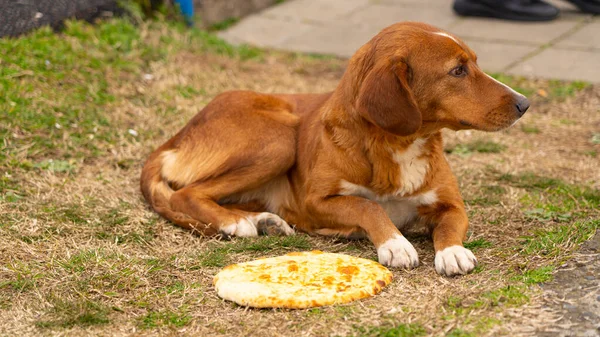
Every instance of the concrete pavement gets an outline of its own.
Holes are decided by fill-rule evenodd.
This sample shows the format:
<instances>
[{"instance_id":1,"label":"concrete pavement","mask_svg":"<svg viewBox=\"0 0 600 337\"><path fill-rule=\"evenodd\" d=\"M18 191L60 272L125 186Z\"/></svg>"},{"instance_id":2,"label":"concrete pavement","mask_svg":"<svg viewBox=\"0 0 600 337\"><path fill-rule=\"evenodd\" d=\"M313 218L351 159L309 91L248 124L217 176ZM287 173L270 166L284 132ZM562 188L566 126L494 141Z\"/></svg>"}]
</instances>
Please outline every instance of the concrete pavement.
<instances>
[{"instance_id":1,"label":"concrete pavement","mask_svg":"<svg viewBox=\"0 0 600 337\"><path fill-rule=\"evenodd\" d=\"M520 23L478 18L462 18L455 15L451 8L452 0L287 0L282 3L245 18L236 25L220 33L221 37L234 44L247 44L284 50L335 55L347 57L384 27L399 21L423 21L447 30L463 38L478 55L479 63L487 72L503 72L508 74L567 80L581 80L600 83L600 17L580 13L568 1L550 0L561 9L561 15L557 20L543 23Z\"/></svg>"}]
</instances>

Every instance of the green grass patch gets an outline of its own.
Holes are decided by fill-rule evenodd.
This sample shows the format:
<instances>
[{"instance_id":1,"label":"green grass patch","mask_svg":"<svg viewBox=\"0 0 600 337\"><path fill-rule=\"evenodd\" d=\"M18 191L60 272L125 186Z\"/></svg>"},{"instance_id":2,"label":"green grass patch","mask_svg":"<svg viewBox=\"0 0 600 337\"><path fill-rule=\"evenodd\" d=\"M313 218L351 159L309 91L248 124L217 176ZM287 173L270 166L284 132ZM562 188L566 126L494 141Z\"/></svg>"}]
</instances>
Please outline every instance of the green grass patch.
<instances>
[{"instance_id":1,"label":"green grass patch","mask_svg":"<svg viewBox=\"0 0 600 337\"><path fill-rule=\"evenodd\" d=\"M80 273L86 270L87 264L91 261L97 261L99 258L99 252L96 250L86 250L75 253L68 258L62 261L59 261L58 264L64 269L70 272Z\"/></svg>"},{"instance_id":2,"label":"green grass patch","mask_svg":"<svg viewBox=\"0 0 600 337\"><path fill-rule=\"evenodd\" d=\"M473 307L478 308L489 306L497 306L501 305L514 306L520 306L528 302L529 298L526 294L526 287L519 285L509 285L496 290L484 292L480 297L473 305Z\"/></svg>"},{"instance_id":3,"label":"green grass patch","mask_svg":"<svg viewBox=\"0 0 600 337\"><path fill-rule=\"evenodd\" d=\"M447 333L446 336L447 337L472 337L476 336L476 335L470 332L457 328L455 328Z\"/></svg>"},{"instance_id":4,"label":"green grass patch","mask_svg":"<svg viewBox=\"0 0 600 337\"><path fill-rule=\"evenodd\" d=\"M462 155L467 155L471 154L475 152L480 153L499 153L503 151L507 148L506 146L492 141L480 140L476 140L471 142L463 144L458 144L453 147L446 148L444 152L448 153Z\"/></svg>"},{"instance_id":5,"label":"green grass patch","mask_svg":"<svg viewBox=\"0 0 600 337\"><path fill-rule=\"evenodd\" d=\"M516 175L510 174L503 174L498 177L498 181L506 184L525 189L529 192L520 199L523 206L529 208L525 211L525 215L528 219L538 221L547 221L566 222L578 218L582 218L598 211L600 204L600 190L594 189L587 186L581 186L569 184L559 179L541 176L527 172Z\"/></svg>"},{"instance_id":6,"label":"green grass patch","mask_svg":"<svg viewBox=\"0 0 600 337\"><path fill-rule=\"evenodd\" d=\"M298 56L296 57L304 58L308 58L314 60L333 60L338 58L340 56L337 56L333 54L310 53L301 53L296 55Z\"/></svg>"},{"instance_id":7,"label":"green grass patch","mask_svg":"<svg viewBox=\"0 0 600 337\"><path fill-rule=\"evenodd\" d=\"M577 121L570 119L562 118L564 119L560 119L558 122L563 125L576 125L577 123Z\"/></svg>"},{"instance_id":8,"label":"green grass patch","mask_svg":"<svg viewBox=\"0 0 600 337\"><path fill-rule=\"evenodd\" d=\"M391 327L367 327L361 326L359 327L355 326L357 333L353 336L360 337L411 337L424 336L427 334L425 329L422 325L418 324L401 324Z\"/></svg>"},{"instance_id":9,"label":"green grass patch","mask_svg":"<svg viewBox=\"0 0 600 337\"><path fill-rule=\"evenodd\" d=\"M493 246L493 244L485 239L483 238L479 238L481 239L478 239L467 242L464 243L464 247L471 250L476 250L484 248L489 248Z\"/></svg>"},{"instance_id":10,"label":"green grass patch","mask_svg":"<svg viewBox=\"0 0 600 337\"><path fill-rule=\"evenodd\" d=\"M537 134L541 133L540 129L535 126L521 123L520 126L521 130L525 133L530 134Z\"/></svg>"},{"instance_id":11,"label":"green grass patch","mask_svg":"<svg viewBox=\"0 0 600 337\"><path fill-rule=\"evenodd\" d=\"M490 206L498 205L500 202L503 195L506 194L506 190L504 187L496 185L485 185L475 190L476 194L475 195L465 199L465 203L469 205Z\"/></svg>"},{"instance_id":12,"label":"green grass patch","mask_svg":"<svg viewBox=\"0 0 600 337\"><path fill-rule=\"evenodd\" d=\"M517 77L500 73L490 73L489 75L495 79L505 84L522 94L529 97L535 93L535 89L528 86L527 80L521 77Z\"/></svg>"},{"instance_id":13,"label":"green grass patch","mask_svg":"<svg viewBox=\"0 0 600 337\"><path fill-rule=\"evenodd\" d=\"M9 269L13 269L13 272L15 272L15 276L11 279L2 281L0 281L0 289L9 290L16 292L25 292L34 289L36 285L36 281L43 276L41 274L37 274L29 270L21 270L8 267Z\"/></svg>"},{"instance_id":14,"label":"green grass patch","mask_svg":"<svg viewBox=\"0 0 600 337\"><path fill-rule=\"evenodd\" d=\"M314 316L319 316L325 313L325 311L321 308L310 308L305 311L305 316L309 317Z\"/></svg>"},{"instance_id":15,"label":"green grass patch","mask_svg":"<svg viewBox=\"0 0 600 337\"><path fill-rule=\"evenodd\" d=\"M529 210L525 210L524 213L527 219L532 220L543 222L547 221L562 222L568 222L573 219L573 215L570 213L562 213L548 209L554 207L551 205L546 205L546 208L537 208Z\"/></svg>"},{"instance_id":16,"label":"green grass patch","mask_svg":"<svg viewBox=\"0 0 600 337\"><path fill-rule=\"evenodd\" d=\"M571 97L592 85L590 83L582 81L570 81L550 80L544 83L533 83L524 77L507 75L498 73L493 73L489 75L507 85L524 95L529 97L537 92L541 96L547 99L552 99L561 101L568 97Z\"/></svg>"},{"instance_id":17,"label":"green grass patch","mask_svg":"<svg viewBox=\"0 0 600 337\"><path fill-rule=\"evenodd\" d=\"M574 96L578 92L585 89L591 85L590 83L581 81L575 81L571 82L555 80L550 80L548 83L550 96L557 98L564 98Z\"/></svg>"},{"instance_id":18,"label":"green grass patch","mask_svg":"<svg viewBox=\"0 0 600 337\"><path fill-rule=\"evenodd\" d=\"M37 321L35 325L40 328L70 328L75 326L84 327L109 324L109 314L112 310L101 303L89 300L64 301L55 299L52 300L53 308L50 314L51 318Z\"/></svg>"},{"instance_id":19,"label":"green grass patch","mask_svg":"<svg viewBox=\"0 0 600 337\"><path fill-rule=\"evenodd\" d=\"M530 172L526 172L521 174L516 175L510 174L505 174L501 175L498 179L500 182L504 182L516 187L524 188L529 189L535 189L542 190L553 187L557 187L567 185L562 180L558 179L541 176L535 174Z\"/></svg>"},{"instance_id":20,"label":"green grass patch","mask_svg":"<svg viewBox=\"0 0 600 337\"><path fill-rule=\"evenodd\" d=\"M0 38L0 49L3 53L0 81L0 138L5 140L0 146L0 167L29 169L33 168L55 172L71 172L77 168L74 159L91 158L103 155L127 133L127 129L117 127L106 112L107 106L125 99L135 100L135 97L114 96L112 84L140 77L145 72L150 70L150 63L168 60L169 56L183 50L198 53L213 53L241 59L261 58L263 54L262 50L246 46L232 46L212 33L197 29L188 29L181 23L152 22L135 25L126 18L115 18L93 25L80 21L67 21L62 34L56 34L49 28L42 28L16 39ZM204 91L190 87L182 87L178 92L185 98L192 97ZM160 34L160 47L146 39L155 34Z\"/></svg>"},{"instance_id":21,"label":"green grass patch","mask_svg":"<svg viewBox=\"0 0 600 337\"><path fill-rule=\"evenodd\" d=\"M506 190L504 187L495 185L487 185L483 186L476 190L476 195L465 199L465 203L469 205L492 206L500 204L502 197L506 192Z\"/></svg>"},{"instance_id":22,"label":"green grass patch","mask_svg":"<svg viewBox=\"0 0 600 337\"><path fill-rule=\"evenodd\" d=\"M81 205L77 204L73 204L57 205L50 203L41 207L41 217L54 220L60 223L69 223L82 225L83 224L87 224L89 213Z\"/></svg>"},{"instance_id":23,"label":"green grass patch","mask_svg":"<svg viewBox=\"0 0 600 337\"><path fill-rule=\"evenodd\" d=\"M476 335L481 334L488 331L493 327L501 324L502 320L492 317L479 317L475 323L475 326L474 331Z\"/></svg>"},{"instance_id":24,"label":"green grass patch","mask_svg":"<svg viewBox=\"0 0 600 337\"><path fill-rule=\"evenodd\" d=\"M139 320L139 327L143 329L150 329L163 326L179 328L184 326L191 322L192 318L186 310L180 308L177 312L169 310L159 311L151 311L144 316Z\"/></svg>"},{"instance_id":25,"label":"green grass patch","mask_svg":"<svg viewBox=\"0 0 600 337\"><path fill-rule=\"evenodd\" d=\"M564 256L565 251L569 250L573 245L577 245L591 238L600 226L600 220L596 219L594 220L587 220L579 221L569 224L560 226L553 228L534 231L531 235L522 237L522 244L520 248L520 253L528 256L535 255L550 257Z\"/></svg>"},{"instance_id":26,"label":"green grass patch","mask_svg":"<svg viewBox=\"0 0 600 337\"><path fill-rule=\"evenodd\" d=\"M203 253L200 259L200 266L205 267L222 267L228 264L230 260L229 255L233 253L254 253L275 251L306 250L311 249L312 245L305 235L296 234L289 236L263 236L256 238L238 238L233 240L233 242L222 245L212 247L208 252Z\"/></svg>"},{"instance_id":27,"label":"green grass patch","mask_svg":"<svg viewBox=\"0 0 600 337\"><path fill-rule=\"evenodd\" d=\"M124 213L132 207L129 203L121 202L120 206L109 210L102 215L98 224L99 229L96 231L95 236L97 239L109 241L118 244L131 243L142 244L146 244L154 239L155 234L152 228L152 224L157 220L153 218L148 221L143 228L135 227L133 229L124 229L124 225L131 224L132 220Z\"/></svg>"},{"instance_id":28,"label":"green grass patch","mask_svg":"<svg viewBox=\"0 0 600 337\"><path fill-rule=\"evenodd\" d=\"M91 153L100 153L103 149L102 142L113 142L116 135L104 113L103 106L116 100L108 88L108 74L136 73L154 58L144 58L144 51L151 47L142 44L139 29L125 19L115 19L104 22L97 27L78 21L68 21L62 35L57 35L49 28L42 28L18 39L0 39L0 49L4 51L3 66L0 70L0 89L3 93L0 107L5 113L0 116L0 136L6 140L2 160L11 157L26 146L29 159L49 157L57 162L42 161L37 165L42 169L69 170L70 166L64 163L73 157L81 157Z\"/></svg>"},{"instance_id":29,"label":"green grass patch","mask_svg":"<svg viewBox=\"0 0 600 337\"><path fill-rule=\"evenodd\" d=\"M209 29L211 31L218 31L227 29L239 22L239 18L235 17L231 17L216 23L210 26Z\"/></svg>"},{"instance_id":30,"label":"green grass patch","mask_svg":"<svg viewBox=\"0 0 600 337\"><path fill-rule=\"evenodd\" d=\"M9 190L2 194L0 194L0 201L3 201L9 203L14 203L24 198L24 196L14 191Z\"/></svg>"},{"instance_id":31,"label":"green grass patch","mask_svg":"<svg viewBox=\"0 0 600 337\"><path fill-rule=\"evenodd\" d=\"M339 314L343 316L347 316L352 314L356 311L356 307L355 306L347 305L336 305L338 306L334 306L334 310Z\"/></svg>"},{"instance_id":32,"label":"green grass patch","mask_svg":"<svg viewBox=\"0 0 600 337\"><path fill-rule=\"evenodd\" d=\"M261 59L264 55L264 50L246 45L233 46L212 33L202 30L194 29L190 31L191 38L196 44L193 48L199 52L208 52L231 57L236 57L242 60L255 59Z\"/></svg>"},{"instance_id":33,"label":"green grass patch","mask_svg":"<svg viewBox=\"0 0 600 337\"><path fill-rule=\"evenodd\" d=\"M200 90L195 88L191 86L180 86L176 88L182 98L190 99L200 95L206 95L205 91L201 89Z\"/></svg>"},{"instance_id":34,"label":"green grass patch","mask_svg":"<svg viewBox=\"0 0 600 337\"><path fill-rule=\"evenodd\" d=\"M57 173L71 173L75 171L77 167L73 160L65 161L67 160L60 160L46 159L34 164L33 167L43 170L52 172Z\"/></svg>"},{"instance_id":35,"label":"green grass patch","mask_svg":"<svg viewBox=\"0 0 600 337\"><path fill-rule=\"evenodd\" d=\"M303 235L291 235L289 236L264 236L257 238L243 238L235 240L227 249L231 252L235 253L252 252L264 252L271 251L275 249L287 249L285 250L293 249L306 250L312 248L312 244L308 241L307 236Z\"/></svg>"},{"instance_id":36,"label":"green grass patch","mask_svg":"<svg viewBox=\"0 0 600 337\"><path fill-rule=\"evenodd\" d=\"M29 279L25 279L21 276L19 275L15 280L1 281L0 284L0 289L11 289L14 291L19 292L23 292L33 288L35 286L35 282L34 281Z\"/></svg>"},{"instance_id":37,"label":"green grass patch","mask_svg":"<svg viewBox=\"0 0 600 337\"><path fill-rule=\"evenodd\" d=\"M200 258L200 266L205 267L222 267L227 265L229 261L227 249L220 247L215 249L209 250L207 253L203 253Z\"/></svg>"},{"instance_id":38,"label":"green grass patch","mask_svg":"<svg viewBox=\"0 0 600 337\"><path fill-rule=\"evenodd\" d=\"M540 284L552 280L553 276L552 274L555 268L552 266L544 266L539 268L526 270L521 274L513 277L512 279L516 281L520 281L527 285Z\"/></svg>"}]
</instances>

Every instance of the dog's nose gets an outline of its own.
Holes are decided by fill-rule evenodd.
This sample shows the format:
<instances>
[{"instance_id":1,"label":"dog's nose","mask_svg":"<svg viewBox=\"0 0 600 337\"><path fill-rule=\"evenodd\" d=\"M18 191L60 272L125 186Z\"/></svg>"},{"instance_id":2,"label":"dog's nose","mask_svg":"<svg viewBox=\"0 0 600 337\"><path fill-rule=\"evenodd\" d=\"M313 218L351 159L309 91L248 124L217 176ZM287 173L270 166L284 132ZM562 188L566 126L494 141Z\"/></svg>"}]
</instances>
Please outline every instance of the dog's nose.
<instances>
[{"instance_id":1,"label":"dog's nose","mask_svg":"<svg viewBox=\"0 0 600 337\"><path fill-rule=\"evenodd\" d=\"M519 117L520 117L527 111L530 106L530 104L529 100L525 97L524 96L518 100L516 104L516 109L517 107Z\"/></svg>"}]
</instances>

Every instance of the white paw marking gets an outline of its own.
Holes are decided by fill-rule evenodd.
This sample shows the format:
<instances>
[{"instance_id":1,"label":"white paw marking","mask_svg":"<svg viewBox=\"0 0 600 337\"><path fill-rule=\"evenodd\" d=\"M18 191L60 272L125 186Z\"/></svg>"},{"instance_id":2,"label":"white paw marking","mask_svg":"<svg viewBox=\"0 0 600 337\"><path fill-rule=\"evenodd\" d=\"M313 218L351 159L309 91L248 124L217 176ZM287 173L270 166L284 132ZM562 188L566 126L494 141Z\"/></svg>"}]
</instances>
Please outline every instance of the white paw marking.
<instances>
[{"instance_id":1,"label":"white paw marking","mask_svg":"<svg viewBox=\"0 0 600 337\"><path fill-rule=\"evenodd\" d=\"M399 235L395 235L393 238L388 240L377 249L379 263L392 267L411 268L418 266L418 254L410 242L403 236Z\"/></svg>"},{"instance_id":2,"label":"white paw marking","mask_svg":"<svg viewBox=\"0 0 600 337\"><path fill-rule=\"evenodd\" d=\"M231 236L244 237L256 237L259 233L258 223L262 220L270 220L269 224L274 233L281 235L291 235L295 233L293 229L282 218L272 213L264 212L257 215L240 219L237 223L222 226L220 230L224 234Z\"/></svg>"},{"instance_id":3,"label":"white paw marking","mask_svg":"<svg viewBox=\"0 0 600 337\"><path fill-rule=\"evenodd\" d=\"M221 232L225 234L230 236L247 237L254 237L258 236L258 232L257 228L254 223L245 218L242 218L236 223L231 224L220 227Z\"/></svg>"},{"instance_id":4,"label":"white paw marking","mask_svg":"<svg viewBox=\"0 0 600 337\"><path fill-rule=\"evenodd\" d=\"M440 275L451 276L460 274L463 275L473 270L477 264L477 260L470 250L458 245L454 245L437 252L435 256L435 269Z\"/></svg>"}]
</instances>

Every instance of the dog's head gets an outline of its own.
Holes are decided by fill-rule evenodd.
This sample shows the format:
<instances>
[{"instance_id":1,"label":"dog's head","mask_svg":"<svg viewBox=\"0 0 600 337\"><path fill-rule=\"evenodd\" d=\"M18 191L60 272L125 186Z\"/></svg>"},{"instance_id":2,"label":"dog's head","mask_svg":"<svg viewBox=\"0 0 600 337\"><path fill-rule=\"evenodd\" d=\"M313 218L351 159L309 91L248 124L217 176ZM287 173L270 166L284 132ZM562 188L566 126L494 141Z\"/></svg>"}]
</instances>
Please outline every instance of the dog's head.
<instances>
[{"instance_id":1,"label":"dog's head","mask_svg":"<svg viewBox=\"0 0 600 337\"><path fill-rule=\"evenodd\" d=\"M438 130L444 127L456 130L469 128L487 131L496 131L513 125L525 112L529 106L527 98L486 74L477 66L477 56L465 43L456 37L426 24L408 22L393 25L385 29L360 49L350 61L349 70L354 73L352 77L357 79L355 108L362 117L385 130L398 135L405 136L413 134L420 130L425 132Z\"/></svg>"}]
</instances>

